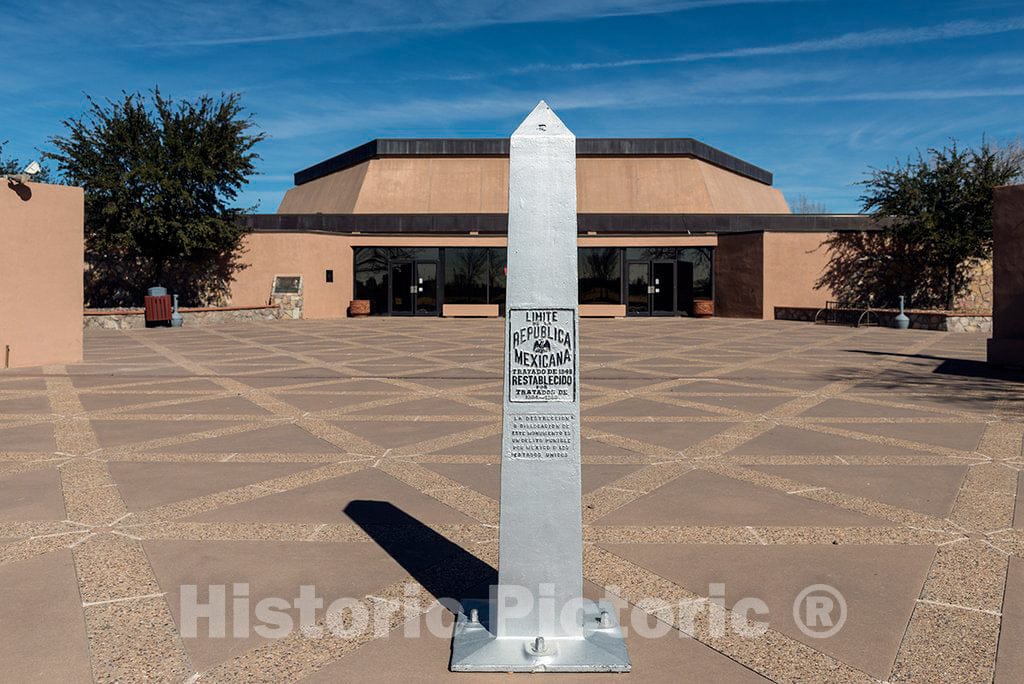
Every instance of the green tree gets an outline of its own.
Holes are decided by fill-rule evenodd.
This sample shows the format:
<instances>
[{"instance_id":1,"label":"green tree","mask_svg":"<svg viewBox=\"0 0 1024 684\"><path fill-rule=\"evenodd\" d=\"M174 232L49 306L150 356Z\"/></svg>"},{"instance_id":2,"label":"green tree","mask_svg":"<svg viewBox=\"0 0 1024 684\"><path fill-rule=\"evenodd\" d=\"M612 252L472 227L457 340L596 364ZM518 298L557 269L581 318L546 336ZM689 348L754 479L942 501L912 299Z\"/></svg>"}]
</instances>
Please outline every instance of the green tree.
<instances>
[{"instance_id":1,"label":"green tree","mask_svg":"<svg viewBox=\"0 0 1024 684\"><path fill-rule=\"evenodd\" d=\"M10 141L2 141L0 144L0 175L7 175L20 174L28 163L15 158L4 157L3 148ZM31 177L31 182L47 183L51 182L50 171L45 165L41 165L41 169L38 173Z\"/></svg>"},{"instance_id":2,"label":"green tree","mask_svg":"<svg viewBox=\"0 0 1024 684\"><path fill-rule=\"evenodd\" d=\"M860 199L864 210L885 226L885 234L871 241L874 249L883 248L893 256L866 265L875 274L865 274L864 281L882 289L874 294L890 300L901 292L884 292L887 283L904 289L916 306L938 306L952 310L956 298L968 286L970 272L978 262L991 256L993 188L1024 176L1024 151L1018 146L996 147L984 141L978 149L961 149L954 140L947 148L933 149L888 169L873 169L861 184L865 189ZM891 270L893 277L879 276L879 268Z\"/></svg>"},{"instance_id":3,"label":"green tree","mask_svg":"<svg viewBox=\"0 0 1024 684\"><path fill-rule=\"evenodd\" d=\"M224 298L233 273L243 267L238 255L246 230L238 219L246 210L231 206L255 169L254 146L264 138L249 115L245 115L237 92L175 103L155 89L148 98L138 93L124 93L120 100L101 103L91 99L84 115L63 121L67 134L49 139L56 151L45 154L56 163L65 181L85 188L86 258L87 262L86 297L89 306L139 305L147 287L161 285L180 295L184 305L216 304Z\"/></svg>"}]
</instances>

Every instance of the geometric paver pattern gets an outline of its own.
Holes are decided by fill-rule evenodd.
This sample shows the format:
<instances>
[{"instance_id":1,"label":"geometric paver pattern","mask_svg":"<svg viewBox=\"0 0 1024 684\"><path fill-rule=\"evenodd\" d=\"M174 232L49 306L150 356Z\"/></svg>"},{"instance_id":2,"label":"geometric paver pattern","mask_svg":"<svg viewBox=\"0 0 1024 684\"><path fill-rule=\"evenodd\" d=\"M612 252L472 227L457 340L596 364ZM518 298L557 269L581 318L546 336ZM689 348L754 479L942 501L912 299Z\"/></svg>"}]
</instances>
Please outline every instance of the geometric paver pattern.
<instances>
[{"instance_id":1,"label":"geometric paver pattern","mask_svg":"<svg viewBox=\"0 0 1024 684\"><path fill-rule=\"evenodd\" d=\"M434 597L478 597L496 577L501 410L502 323L494 320L391 319L278 322L171 330L87 331L84 364L0 372L0 662L9 681L379 681L412 680L495 681L505 675L448 675L449 637L402 638L410 624L451 623L452 616ZM1024 681L1024 480L1024 381L985 368L985 336L737 320L654 319L581 322L583 501L586 593L596 597L607 589L624 611L668 632L655 639L629 632L634 681ZM380 628L318 639L299 631L270 639L244 626L252 606L263 597L297 598L300 585L313 585L326 601L351 596ZM181 586L248 584L248 608L227 614L227 637L182 635ZM792 609L800 590L815 583L836 587L848 605L846 624L828 640L806 635ZM765 601L768 630L756 639L714 628L723 620L743 620L736 602L748 596ZM595 681L592 677L559 676L558 681Z\"/></svg>"}]
</instances>

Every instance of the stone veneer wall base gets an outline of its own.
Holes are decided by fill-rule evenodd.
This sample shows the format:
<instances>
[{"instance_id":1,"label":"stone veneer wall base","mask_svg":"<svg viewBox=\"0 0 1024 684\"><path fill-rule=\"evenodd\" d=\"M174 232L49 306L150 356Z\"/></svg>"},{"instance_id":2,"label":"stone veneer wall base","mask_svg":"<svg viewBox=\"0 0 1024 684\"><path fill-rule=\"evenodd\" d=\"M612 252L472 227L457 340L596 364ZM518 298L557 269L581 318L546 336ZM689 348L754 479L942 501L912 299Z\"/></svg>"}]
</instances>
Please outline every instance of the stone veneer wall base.
<instances>
[{"instance_id":1,"label":"stone veneer wall base","mask_svg":"<svg viewBox=\"0 0 1024 684\"><path fill-rule=\"evenodd\" d=\"M299 308L275 306L255 307L237 307L190 309L181 309L184 327L211 325L248 321L259 321L301 318L301 303ZM106 310L94 309L84 311L83 324L85 329L133 329L145 327L144 310Z\"/></svg>"},{"instance_id":2,"label":"stone veneer wall base","mask_svg":"<svg viewBox=\"0 0 1024 684\"><path fill-rule=\"evenodd\" d=\"M990 333L992 329L992 314L922 311L907 311L911 328L938 331L961 333L978 332ZM811 307L775 307L775 320L783 320L812 322L820 309ZM882 327L895 327L894 320L899 311L887 310L871 310Z\"/></svg>"}]
</instances>

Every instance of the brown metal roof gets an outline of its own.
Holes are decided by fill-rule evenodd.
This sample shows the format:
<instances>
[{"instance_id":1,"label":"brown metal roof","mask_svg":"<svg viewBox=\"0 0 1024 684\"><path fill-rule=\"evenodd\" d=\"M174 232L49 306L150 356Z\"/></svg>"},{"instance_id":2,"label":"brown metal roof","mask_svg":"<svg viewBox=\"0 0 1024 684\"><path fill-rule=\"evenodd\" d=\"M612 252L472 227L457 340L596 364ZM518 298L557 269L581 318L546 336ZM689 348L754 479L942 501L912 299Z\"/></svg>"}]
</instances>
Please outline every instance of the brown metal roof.
<instances>
[{"instance_id":1,"label":"brown metal roof","mask_svg":"<svg viewBox=\"0 0 1024 684\"><path fill-rule=\"evenodd\" d=\"M509 138L433 138L427 139L376 139L294 173L294 184L301 185L374 158L387 157L444 156L472 156L501 157L509 155ZM577 156L683 156L696 158L767 185L772 185L773 177L770 172L692 138L577 138Z\"/></svg>"},{"instance_id":2,"label":"brown metal roof","mask_svg":"<svg viewBox=\"0 0 1024 684\"><path fill-rule=\"evenodd\" d=\"M881 226L868 215L810 214L579 214L578 231L581 235L593 232L600 235L645 235L720 234L754 232L839 232L880 230ZM493 235L507 233L507 214L257 214L240 217L245 225L256 232L318 232L348 234L410 234L443 235L476 233Z\"/></svg>"}]
</instances>

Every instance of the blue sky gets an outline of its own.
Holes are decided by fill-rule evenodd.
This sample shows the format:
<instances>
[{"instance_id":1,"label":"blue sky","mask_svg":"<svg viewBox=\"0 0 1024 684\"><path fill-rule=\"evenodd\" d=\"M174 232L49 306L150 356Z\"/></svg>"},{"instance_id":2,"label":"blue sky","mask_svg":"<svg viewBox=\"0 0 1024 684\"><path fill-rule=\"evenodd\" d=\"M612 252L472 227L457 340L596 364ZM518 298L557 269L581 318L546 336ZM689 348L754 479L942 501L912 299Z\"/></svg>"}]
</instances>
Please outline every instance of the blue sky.
<instances>
[{"instance_id":1,"label":"blue sky","mask_svg":"<svg viewBox=\"0 0 1024 684\"><path fill-rule=\"evenodd\" d=\"M247 188L240 204L273 213L295 171L375 137L507 136L540 98L546 99L579 137L693 137L775 172L775 184L791 199L801 194L837 213L858 210L859 181L870 166L886 166L920 148L944 145L952 136L964 143L1018 141L1024 130L1024 1L1014 0L887 1L861 0L567 0L370 2L177 2L54 0L5 5L0 23L0 40L5 56L0 75L0 140L9 140L4 153L26 160L37 155L64 120L83 111L86 93L101 99L157 85L172 98L237 90L269 139L260 145L260 173Z\"/></svg>"}]
</instances>

